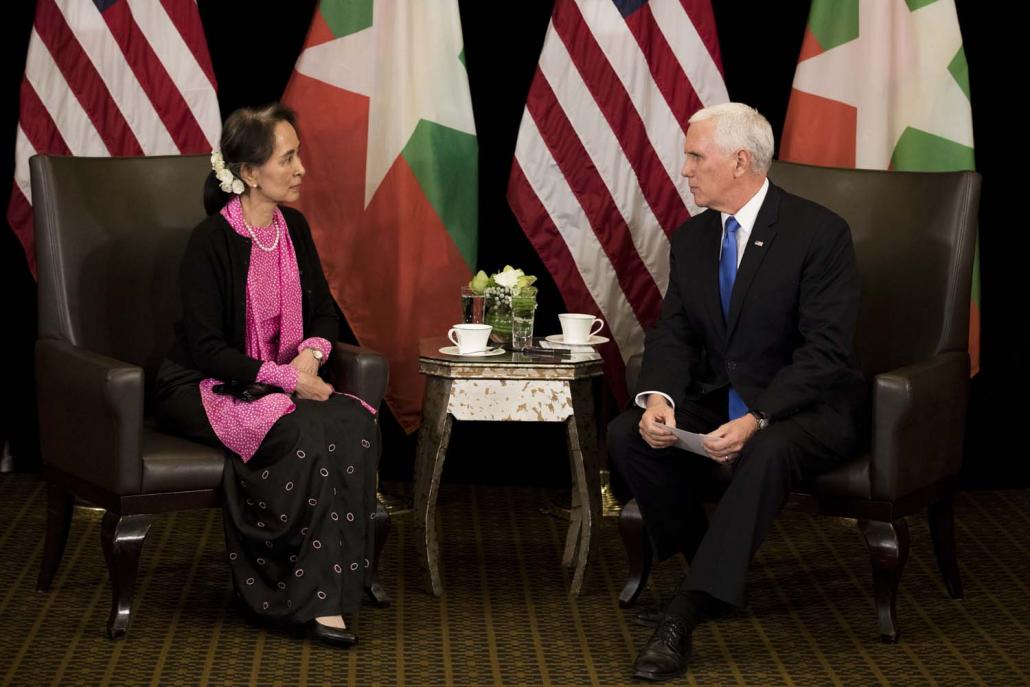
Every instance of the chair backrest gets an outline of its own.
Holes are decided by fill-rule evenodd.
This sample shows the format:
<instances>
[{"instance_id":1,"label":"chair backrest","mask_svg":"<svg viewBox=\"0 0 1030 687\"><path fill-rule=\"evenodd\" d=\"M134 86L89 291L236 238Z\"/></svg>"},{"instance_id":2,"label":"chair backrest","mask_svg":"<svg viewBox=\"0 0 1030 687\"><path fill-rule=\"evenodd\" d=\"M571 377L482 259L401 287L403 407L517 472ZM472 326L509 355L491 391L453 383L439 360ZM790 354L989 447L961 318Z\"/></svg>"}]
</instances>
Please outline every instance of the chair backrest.
<instances>
[{"instance_id":1,"label":"chair backrest","mask_svg":"<svg viewBox=\"0 0 1030 687\"><path fill-rule=\"evenodd\" d=\"M970 290L981 182L981 176L974 172L923 173L829 168L773 161L769 179L787 191L826 206L844 218L850 224L862 286L862 302L856 344L860 366L868 378L944 352L967 350ZM627 384L634 391L641 361L636 355L627 362Z\"/></svg>"},{"instance_id":2,"label":"chair backrest","mask_svg":"<svg viewBox=\"0 0 1030 687\"><path fill-rule=\"evenodd\" d=\"M860 365L868 377L946 352L966 350L968 342L972 265L974 256L981 178L976 172L922 173L826 168L774 161L769 179L787 191L824 205L844 218L851 228L862 285L862 302L856 344Z\"/></svg>"},{"instance_id":3,"label":"chair backrest","mask_svg":"<svg viewBox=\"0 0 1030 687\"><path fill-rule=\"evenodd\" d=\"M173 342L173 324L180 314L179 267L190 232L206 216L202 200L203 183L210 169L207 155L124 158L92 158L37 155L30 160L39 284L39 337L64 340L76 346L144 367L148 382L152 382L156 369Z\"/></svg>"}]
</instances>

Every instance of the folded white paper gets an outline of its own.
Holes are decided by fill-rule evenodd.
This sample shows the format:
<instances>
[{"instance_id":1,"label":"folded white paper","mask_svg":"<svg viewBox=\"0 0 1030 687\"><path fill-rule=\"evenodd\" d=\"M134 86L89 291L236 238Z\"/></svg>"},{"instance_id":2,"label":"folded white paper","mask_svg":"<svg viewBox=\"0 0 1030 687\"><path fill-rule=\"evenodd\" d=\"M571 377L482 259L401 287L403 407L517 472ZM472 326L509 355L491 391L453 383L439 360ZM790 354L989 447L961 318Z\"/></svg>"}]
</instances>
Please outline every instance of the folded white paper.
<instances>
[{"instance_id":1,"label":"folded white paper","mask_svg":"<svg viewBox=\"0 0 1030 687\"><path fill-rule=\"evenodd\" d=\"M708 457L708 455L705 451L702 443L702 439L704 435L683 430L676 428L670 428L677 438L675 447L692 452L696 454Z\"/></svg>"}]
</instances>

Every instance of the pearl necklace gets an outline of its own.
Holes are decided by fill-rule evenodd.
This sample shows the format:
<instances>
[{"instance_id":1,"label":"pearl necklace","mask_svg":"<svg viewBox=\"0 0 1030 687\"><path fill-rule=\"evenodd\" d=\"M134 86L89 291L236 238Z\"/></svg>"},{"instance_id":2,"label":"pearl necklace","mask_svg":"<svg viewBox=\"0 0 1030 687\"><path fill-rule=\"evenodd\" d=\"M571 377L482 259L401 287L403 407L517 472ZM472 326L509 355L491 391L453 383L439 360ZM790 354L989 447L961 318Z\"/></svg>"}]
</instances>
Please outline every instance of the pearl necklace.
<instances>
[{"instance_id":1,"label":"pearl necklace","mask_svg":"<svg viewBox=\"0 0 1030 687\"><path fill-rule=\"evenodd\" d=\"M276 229L275 239L270 247L265 247L260 241L254 229L246 219L241 209L240 216L245 227L251 235L254 242L263 252L271 252L275 250L278 244L280 237L280 227L273 214L273 225Z\"/></svg>"}]
</instances>

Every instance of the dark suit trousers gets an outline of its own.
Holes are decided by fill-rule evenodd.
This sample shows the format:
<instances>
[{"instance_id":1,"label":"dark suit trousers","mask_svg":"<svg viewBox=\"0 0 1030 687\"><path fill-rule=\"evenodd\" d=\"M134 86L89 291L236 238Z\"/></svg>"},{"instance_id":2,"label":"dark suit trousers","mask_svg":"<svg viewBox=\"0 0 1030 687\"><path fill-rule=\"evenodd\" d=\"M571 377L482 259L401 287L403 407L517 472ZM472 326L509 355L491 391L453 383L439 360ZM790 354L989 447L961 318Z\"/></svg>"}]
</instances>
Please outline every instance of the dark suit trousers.
<instances>
[{"instance_id":1,"label":"dark suit trousers","mask_svg":"<svg viewBox=\"0 0 1030 687\"><path fill-rule=\"evenodd\" d=\"M742 606L749 563L765 538L795 484L838 465L842 459L807 434L798 423L789 418L771 424L751 438L732 467L719 464L709 458L673 448L653 449L644 442L637 427L643 410L635 408L623 413L608 426L608 444L611 463L638 502L656 556L661 561L682 551L691 565L682 589L702 591L731 605ZM724 410L721 414L696 403L685 403L676 409L677 427L705 434L726 421ZM717 493L718 482L729 482L705 530L705 496Z\"/></svg>"}]
</instances>

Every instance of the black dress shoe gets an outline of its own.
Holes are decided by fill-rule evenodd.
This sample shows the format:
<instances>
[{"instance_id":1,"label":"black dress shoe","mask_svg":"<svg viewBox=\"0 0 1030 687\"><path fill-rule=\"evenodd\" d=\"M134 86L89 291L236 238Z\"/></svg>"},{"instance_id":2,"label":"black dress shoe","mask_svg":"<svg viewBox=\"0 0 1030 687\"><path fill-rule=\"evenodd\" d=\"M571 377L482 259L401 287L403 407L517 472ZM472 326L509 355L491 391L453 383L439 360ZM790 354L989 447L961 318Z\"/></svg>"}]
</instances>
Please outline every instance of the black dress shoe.
<instances>
[{"instance_id":1,"label":"black dress shoe","mask_svg":"<svg viewBox=\"0 0 1030 687\"><path fill-rule=\"evenodd\" d=\"M692 628L681 618L666 615L659 624L652 636L638 656L633 667L633 677L653 681L663 680L677 677L686 672L691 654Z\"/></svg>"},{"instance_id":2,"label":"black dress shoe","mask_svg":"<svg viewBox=\"0 0 1030 687\"><path fill-rule=\"evenodd\" d=\"M320 641L329 644L348 647L357 644L358 638L356 634L348 628L346 629L337 628L322 624L315 620L311 620L305 625L306 633L309 637Z\"/></svg>"}]
</instances>

